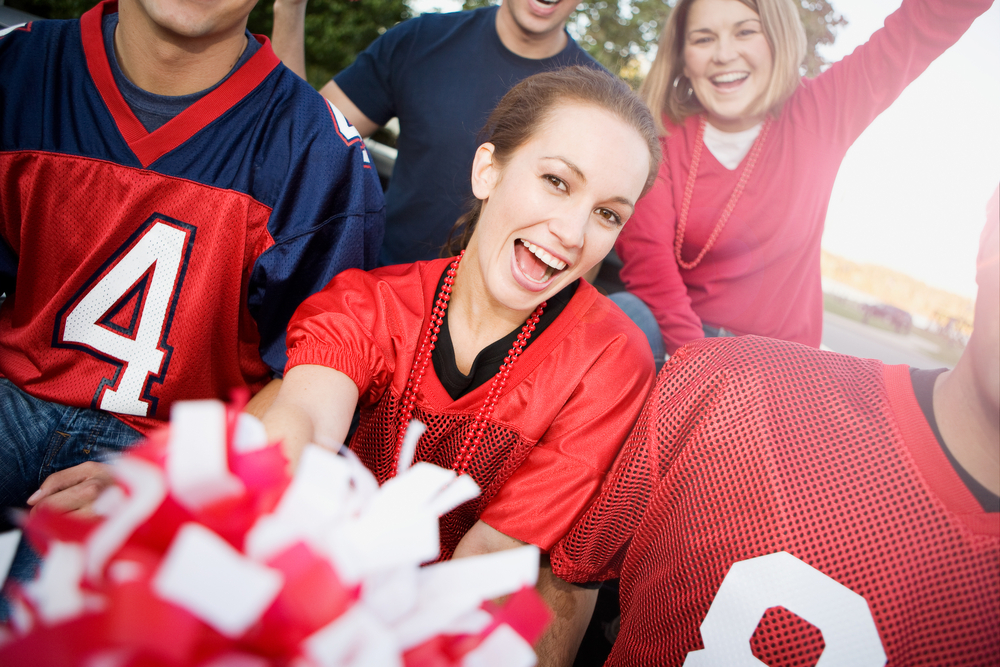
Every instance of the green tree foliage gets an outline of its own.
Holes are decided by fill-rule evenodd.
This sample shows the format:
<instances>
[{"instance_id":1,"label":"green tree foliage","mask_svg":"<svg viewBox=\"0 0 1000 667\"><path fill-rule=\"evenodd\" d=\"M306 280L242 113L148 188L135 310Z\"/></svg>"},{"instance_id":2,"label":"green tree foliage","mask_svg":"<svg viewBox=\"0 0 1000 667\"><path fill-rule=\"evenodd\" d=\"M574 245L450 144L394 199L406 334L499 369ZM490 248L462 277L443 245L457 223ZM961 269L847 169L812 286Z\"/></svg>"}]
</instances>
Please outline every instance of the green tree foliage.
<instances>
[{"instance_id":1,"label":"green tree foliage","mask_svg":"<svg viewBox=\"0 0 1000 667\"><path fill-rule=\"evenodd\" d=\"M308 0L305 33L305 44L308 81L317 88L321 87L335 74L349 65L359 52L363 50L376 38L397 23L410 17L410 12L404 0ZM248 26L253 33L270 35L273 22L273 0L260 0L250 16Z\"/></svg>"},{"instance_id":2,"label":"green tree foliage","mask_svg":"<svg viewBox=\"0 0 1000 667\"><path fill-rule=\"evenodd\" d=\"M835 29L848 24L846 20L836 12L830 2L823 0L800 0L799 9L807 37L807 50L804 66L806 76L813 77L820 73L825 66L829 64L817 51L817 46L834 43L835 37Z\"/></svg>"},{"instance_id":3,"label":"green tree foliage","mask_svg":"<svg viewBox=\"0 0 1000 667\"><path fill-rule=\"evenodd\" d=\"M613 72L618 73L635 85L639 78L636 57L642 54L652 54L667 16L675 2L670 0L588 0L579 4L569 23L569 28L581 45L596 59ZM827 63L816 50L817 45L832 43L835 37L834 30L847 22L836 13L828 0L797 0L808 40L805 74L815 77ZM469 9L498 3L494 0L464 0L464 8Z\"/></svg>"}]
</instances>

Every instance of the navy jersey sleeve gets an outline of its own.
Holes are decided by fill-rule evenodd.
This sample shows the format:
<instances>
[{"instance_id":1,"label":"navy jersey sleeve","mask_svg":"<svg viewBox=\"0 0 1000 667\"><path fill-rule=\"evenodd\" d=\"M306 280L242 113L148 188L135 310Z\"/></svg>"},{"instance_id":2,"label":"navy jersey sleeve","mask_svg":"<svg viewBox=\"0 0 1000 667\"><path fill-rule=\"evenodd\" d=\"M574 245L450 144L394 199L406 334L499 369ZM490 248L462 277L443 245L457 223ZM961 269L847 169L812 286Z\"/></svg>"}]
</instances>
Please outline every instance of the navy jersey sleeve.
<instances>
[{"instance_id":1,"label":"navy jersey sleeve","mask_svg":"<svg viewBox=\"0 0 1000 667\"><path fill-rule=\"evenodd\" d=\"M18 257L5 236L4 231L6 226L0 212L0 295L13 295L18 265ZM4 63L0 68L15 67L17 63L3 62L7 58L11 58L7 53L7 47L10 43L10 39L3 39L16 31L28 32L27 26L17 25L0 30L0 63ZM6 141L0 133L0 150L7 150Z\"/></svg>"},{"instance_id":2,"label":"navy jersey sleeve","mask_svg":"<svg viewBox=\"0 0 1000 667\"><path fill-rule=\"evenodd\" d=\"M351 65L337 75L334 80L352 102L371 120L381 127L398 113L395 93L401 86L399 79L405 76L404 66L417 40L420 20L410 19L394 27L376 39L369 47L359 54Z\"/></svg>"},{"instance_id":3,"label":"navy jersey sleeve","mask_svg":"<svg viewBox=\"0 0 1000 667\"><path fill-rule=\"evenodd\" d=\"M337 274L348 268L372 269L375 265L384 230L384 202L378 178L359 134L336 109L309 88L301 97L307 98L290 103L284 118L276 124L268 153L257 173L260 187L276 189L274 207L267 227L273 243L262 251L253 268L247 296L249 309L258 327L261 357L275 373L281 374L286 363L285 330L295 308L308 296L318 291Z\"/></svg>"}]
</instances>

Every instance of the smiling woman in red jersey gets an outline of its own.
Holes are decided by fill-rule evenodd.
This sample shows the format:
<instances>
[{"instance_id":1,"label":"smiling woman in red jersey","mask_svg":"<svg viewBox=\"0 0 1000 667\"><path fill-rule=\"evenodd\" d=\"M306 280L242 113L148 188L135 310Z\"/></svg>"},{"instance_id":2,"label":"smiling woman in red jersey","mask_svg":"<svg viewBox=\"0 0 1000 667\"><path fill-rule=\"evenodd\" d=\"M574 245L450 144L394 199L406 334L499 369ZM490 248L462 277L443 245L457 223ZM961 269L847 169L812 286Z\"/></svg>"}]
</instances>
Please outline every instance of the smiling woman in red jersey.
<instances>
[{"instance_id":1,"label":"smiling woman in red jersey","mask_svg":"<svg viewBox=\"0 0 1000 667\"><path fill-rule=\"evenodd\" d=\"M644 401L653 380L653 363L642 333L611 302L580 277L604 257L656 176L659 148L654 121L640 98L614 76L582 66L527 77L505 96L491 116L473 162L471 182L476 201L463 224L457 257L341 274L297 311L288 330L289 361L281 391L263 420L271 438L282 438L287 455L294 463L306 442L334 445L345 439L356 407L360 407L360 423L349 444L382 483L397 474L403 434L411 417L428 425L416 448L416 458L472 476L482 494L441 518L441 559L494 551L530 543L547 552L594 497ZM554 635L576 649L597 592L554 581L543 565L539 588L556 612ZM544 664L563 664L573 656L547 654Z\"/></svg>"},{"instance_id":2,"label":"smiling woman in red jersey","mask_svg":"<svg viewBox=\"0 0 1000 667\"><path fill-rule=\"evenodd\" d=\"M616 243L625 291L611 296L644 328L656 354L672 353L681 345L706 336L757 334L819 347L822 331L822 299L819 262L821 239L826 212L837 171L849 147L867 127L939 55L959 39L975 18L991 7L992 0L905 0L866 44L813 79L800 78L807 40L793 0L678 0L660 38L658 53L641 92L660 126L663 158L656 184Z\"/></svg>"}]
</instances>

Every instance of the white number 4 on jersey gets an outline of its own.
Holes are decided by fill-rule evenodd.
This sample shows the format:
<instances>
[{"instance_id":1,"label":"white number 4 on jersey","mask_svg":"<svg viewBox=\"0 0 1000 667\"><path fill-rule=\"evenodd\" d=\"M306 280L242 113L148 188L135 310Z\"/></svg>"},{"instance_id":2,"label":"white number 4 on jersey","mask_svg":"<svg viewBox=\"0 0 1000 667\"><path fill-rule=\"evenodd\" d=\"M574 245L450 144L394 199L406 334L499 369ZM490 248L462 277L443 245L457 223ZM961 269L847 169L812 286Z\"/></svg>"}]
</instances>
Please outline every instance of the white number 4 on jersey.
<instances>
[{"instance_id":1,"label":"white number 4 on jersey","mask_svg":"<svg viewBox=\"0 0 1000 667\"><path fill-rule=\"evenodd\" d=\"M149 394L150 385L165 380L171 350L166 340L195 235L193 226L155 214L144 223L84 285L57 316L54 346L82 350L117 367L112 376L103 378L96 387L92 407L106 411L149 417L155 412L157 399Z\"/></svg>"}]
</instances>

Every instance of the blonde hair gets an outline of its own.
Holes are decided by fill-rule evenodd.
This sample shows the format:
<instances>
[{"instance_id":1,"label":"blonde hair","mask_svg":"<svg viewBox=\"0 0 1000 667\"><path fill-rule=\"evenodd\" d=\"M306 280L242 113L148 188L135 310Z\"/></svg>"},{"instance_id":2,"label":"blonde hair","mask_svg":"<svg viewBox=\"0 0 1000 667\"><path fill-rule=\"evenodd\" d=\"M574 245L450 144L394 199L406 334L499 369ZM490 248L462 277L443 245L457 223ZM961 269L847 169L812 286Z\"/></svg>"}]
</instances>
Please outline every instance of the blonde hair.
<instances>
[{"instance_id":1,"label":"blonde hair","mask_svg":"<svg viewBox=\"0 0 1000 667\"><path fill-rule=\"evenodd\" d=\"M683 76L685 36L690 8L698 0L678 0L670 14L662 32L654 62L640 89L640 93L652 112L659 132L666 135L663 119L665 115L673 124L681 124L686 117L704 111L703 107L690 88L690 82ZM747 111L752 114L776 112L795 90L801 80L800 67L806 55L806 36L798 11L792 0L738 0L757 13L760 18L764 35L771 49L773 61L772 74L766 90L756 105Z\"/></svg>"}]
</instances>

